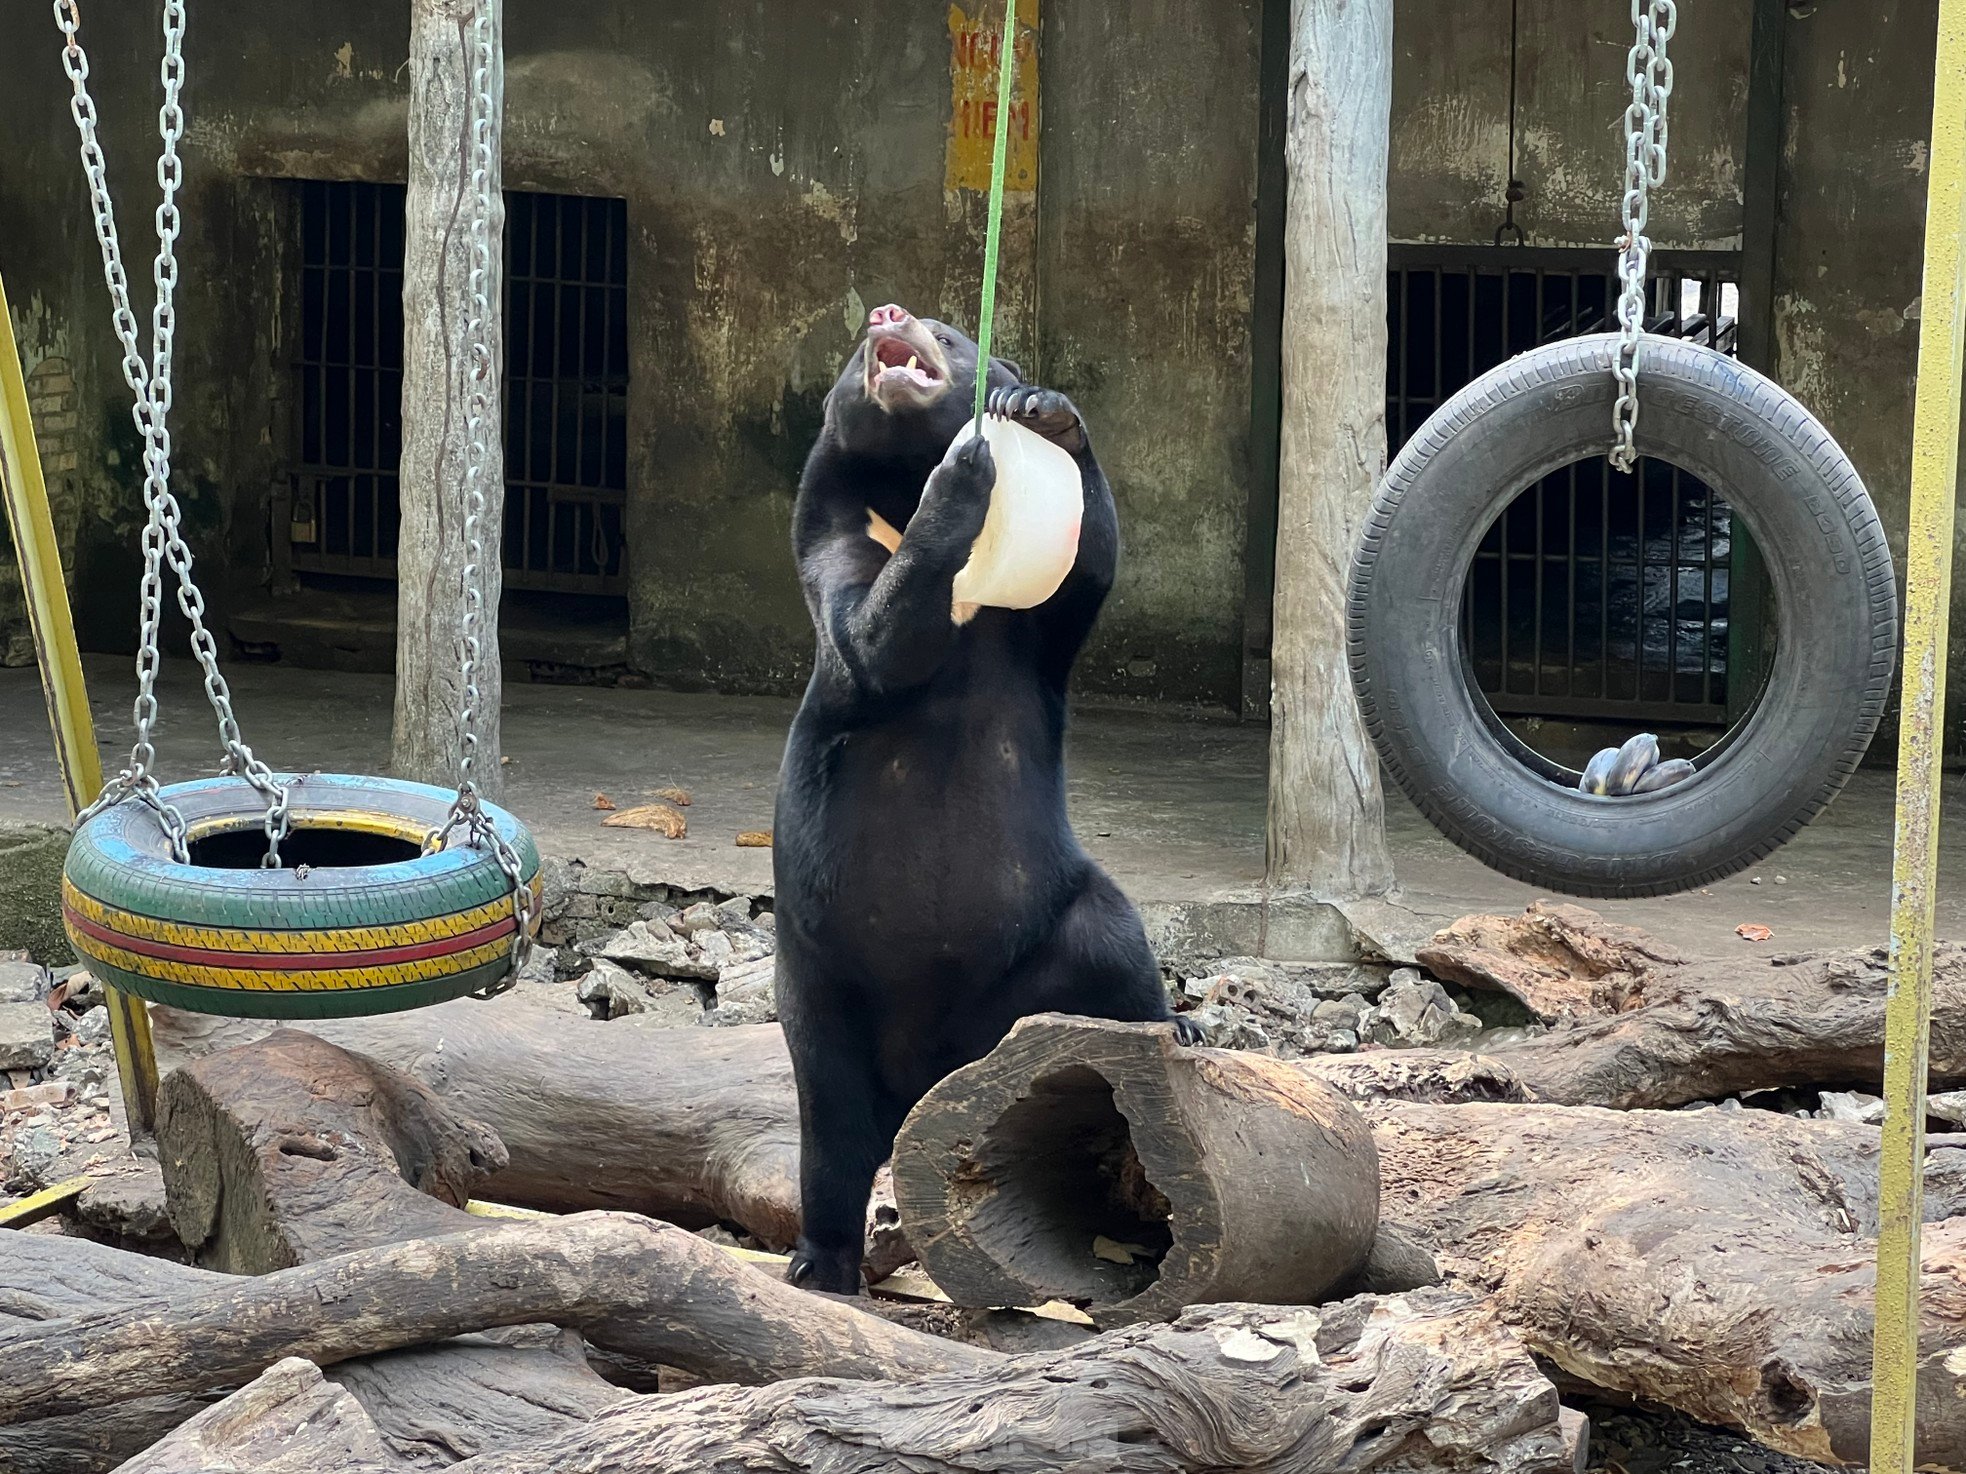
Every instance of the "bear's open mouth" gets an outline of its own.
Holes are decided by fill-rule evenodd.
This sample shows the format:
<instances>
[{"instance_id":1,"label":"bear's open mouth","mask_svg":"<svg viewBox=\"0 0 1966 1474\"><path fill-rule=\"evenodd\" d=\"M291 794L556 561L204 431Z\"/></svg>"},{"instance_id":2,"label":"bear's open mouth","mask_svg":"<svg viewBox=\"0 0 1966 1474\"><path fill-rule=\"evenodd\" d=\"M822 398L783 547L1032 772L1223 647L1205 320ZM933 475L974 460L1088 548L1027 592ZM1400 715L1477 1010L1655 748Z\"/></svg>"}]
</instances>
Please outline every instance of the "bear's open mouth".
<instances>
[{"instance_id":1,"label":"bear's open mouth","mask_svg":"<svg viewBox=\"0 0 1966 1474\"><path fill-rule=\"evenodd\" d=\"M898 332L871 332L868 341L867 375L869 395L879 401L892 397L916 400L933 399L947 387L947 361L932 342L919 338L905 330Z\"/></svg>"}]
</instances>

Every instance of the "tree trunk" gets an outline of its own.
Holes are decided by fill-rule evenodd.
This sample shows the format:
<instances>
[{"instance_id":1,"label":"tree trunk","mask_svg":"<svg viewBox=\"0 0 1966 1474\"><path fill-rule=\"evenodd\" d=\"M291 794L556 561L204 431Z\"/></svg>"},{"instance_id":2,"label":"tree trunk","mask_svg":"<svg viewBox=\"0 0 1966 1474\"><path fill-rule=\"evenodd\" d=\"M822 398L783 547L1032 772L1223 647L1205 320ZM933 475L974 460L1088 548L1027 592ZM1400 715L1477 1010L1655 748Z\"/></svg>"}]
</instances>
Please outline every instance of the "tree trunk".
<instances>
[{"instance_id":1,"label":"tree trunk","mask_svg":"<svg viewBox=\"0 0 1966 1474\"><path fill-rule=\"evenodd\" d=\"M474 67L473 0L411 0L409 141L404 274L404 357L400 486L401 520L397 566L399 597L392 770L396 777L450 787L457 782L460 724L467 698L460 679L464 604L467 406L475 373L467 339L473 250L473 150L468 124ZM475 0L488 10L491 30L488 276L484 284L492 362L482 432L485 449L478 586L484 599L478 625L476 778L484 795L496 799L501 789L499 612L504 493L502 279L504 213L500 159L503 94L502 0Z\"/></svg>"},{"instance_id":2,"label":"tree trunk","mask_svg":"<svg viewBox=\"0 0 1966 1474\"><path fill-rule=\"evenodd\" d=\"M894 1181L903 1229L935 1282L958 1304L982 1308L1066 1299L1087 1309L1101 1325L1172 1316L1188 1305L1229 1301L1306 1304L1358 1271L1372 1246L1377 1221L1378 1169L1369 1132L1356 1111L1335 1092L1264 1056L1180 1047L1170 1028L1044 1015L1022 1020L991 1054L944 1079L911 1112L894 1147Z\"/></svg>"},{"instance_id":3,"label":"tree trunk","mask_svg":"<svg viewBox=\"0 0 1966 1474\"><path fill-rule=\"evenodd\" d=\"M384 1242L454 1232L477 1222L462 1210L474 1191L508 1159L492 1128L462 1116L419 1082L298 1030L281 1029L263 1040L201 1060L166 1077L160 1088L157 1136L172 1226L200 1265L233 1274L261 1274Z\"/></svg>"},{"instance_id":4,"label":"tree trunk","mask_svg":"<svg viewBox=\"0 0 1966 1474\"><path fill-rule=\"evenodd\" d=\"M1351 688L1346 641L1347 582L1357 529L1385 463L1384 385L1387 336L1387 176L1392 60L1393 0L1297 0L1293 8L1286 148L1288 181L1283 339L1283 414L1275 584L1268 842L1270 883L1334 901L1383 894L1393 885L1378 767Z\"/></svg>"},{"instance_id":5,"label":"tree trunk","mask_svg":"<svg viewBox=\"0 0 1966 1474\"><path fill-rule=\"evenodd\" d=\"M598 1420L537 1442L502 1448L454 1466L455 1474L563 1474L603 1468L620 1474L783 1474L794 1469L866 1474L905 1468L918 1474L1046 1474L1065 1469L1138 1474L1260 1469L1282 1474L1557 1474L1582 1469L1585 1423L1559 1407L1555 1391L1514 1339L1460 1296L1431 1292L1287 1312L1259 1306L1211 1306L1186 1313L1175 1323L1119 1331L1059 1353L1018 1358L906 1385L806 1380L753 1389L714 1388L623 1403ZM401 1470L363 1424L361 1409L334 1395L304 1363L284 1362L128 1466L129 1474L388 1474Z\"/></svg>"},{"instance_id":6,"label":"tree trunk","mask_svg":"<svg viewBox=\"0 0 1966 1474\"><path fill-rule=\"evenodd\" d=\"M1793 1119L1767 1111L1618 1112L1576 1107L1489 1105L1437 1106L1379 1102L1363 1106L1379 1144L1386 1221L1431 1250L1450 1285L1477 1292L1539 1355L1586 1382L1748 1433L1769 1446L1823 1462L1863 1462L1867 1454L1880 1135L1874 1127ZM1966 1217L1966 1152L1939 1148L1928 1155L1919 1384L1918 1467L1966 1470Z\"/></svg>"},{"instance_id":7,"label":"tree trunk","mask_svg":"<svg viewBox=\"0 0 1966 1474\"><path fill-rule=\"evenodd\" d=\"M620 1214L582 1214L567 1219L487 1224L447 1235L381 1246L257 1277L225 1278L162 1300L113 1303L70 1316L0 1327L0 1426L70 1413L132 1398L203 1392L235 1385L288 1355L329 1363L498 1327L549 1324L580 1330L598 1349L717 1380L768 1381L790 1376L915 1377L994 1364L998 1355L895 1325L844 1302L798 1290L674 1226ZM0 1276L10 1276L9 1256L0 1254Z\"/></svg>"}]
</instances>

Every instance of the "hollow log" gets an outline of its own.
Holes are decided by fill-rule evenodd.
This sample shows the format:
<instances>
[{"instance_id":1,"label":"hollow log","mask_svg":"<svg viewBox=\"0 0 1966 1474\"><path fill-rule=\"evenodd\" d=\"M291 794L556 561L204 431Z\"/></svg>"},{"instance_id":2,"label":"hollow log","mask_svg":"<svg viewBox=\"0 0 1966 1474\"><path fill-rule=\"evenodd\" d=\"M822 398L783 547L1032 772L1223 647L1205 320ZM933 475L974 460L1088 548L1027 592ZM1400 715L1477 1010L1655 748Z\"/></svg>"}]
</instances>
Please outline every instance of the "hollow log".
<instances>
[{"instance_id":1,"label":"hollow log","mask_svg":"<svg viewBox=\"0 0 1966 1474\"><path fill-rule=\"evenodd\" d=\"M995 1354L913 1331L761 1273L682 1229L629 1215L603 1213L477 1227L453 1234L366 1249L257 1277L233 1278L165 1300L124 1304L0 1330L0 1426L135 1397L198 1392L235 1384L292 1354L326 1364L495 1327L548 1323L579 1330L598 1348L718 1380L763 1381L790 1376L908 1377L983 1364Z\"/></svg>"},{"instance_id":2,"label":"hollow log","mask_svg":"<svg viewBox=\"0 0 1966 1474\"><path fill-rule=\"evenodd\" d=\"M1378 1170L1370 1135L1356 1111L1336 1093L1263 1056L1180 1046L1171 1027L1045 1015L1020 1020L993 1053L945 1078L911 1112L896 1141L892 1171L903 1228L933 1280L958 1304L986 1307L1071 1299L1104 1325L1170 1315L1189 1305L1231 1300L1303 1304L1360 1269L1371 1247L1377 1220Z\"/></svg>"},{"instance_id":3,"label":"hollow log","mask_svg":"<svg viewBox=\"0 0 1966 1474\"><path fill-rule=\"evenodd\" d=\"M156 1132L171 1224L199 1264L236 1275L264 1273L382 1242L453 1232L471 1224L462 1207L480 1185L507 1163L507 1153L492 1128L462 1115L422 1084L379 1063L295 1030L281 1028L264 1039L193 1063L166 1076L159 1088Z\"/></svg>"},{"instance_id":4,"label":"hollow log","mask_svg":"<svg viewBox=\"0 0 1966 1474\"><path fill-rule=\"evenodd\" d=\"M1876 1128L1796 1119L1762 1111L1618 1112L1571 1106L1365 1104L1380 1151L1383 1219L1430 1249L1450 1284L1481 1292L1535 1352L1582 1380L1745 1432L1771 1447L1825 1462L1863 1462L1867 1453L1879 1137ZM1966 1469L1966 1216L1966 1153L1949 1147L1928 1155L1920 1368L1918 1450L1920 1467Z\"/></svg>"},{"instance_id":5,"label":"hollow log","mask_svg":"<svg viewBox=\"0 0 1966 1474\"><path fill-rule=\"evenodd\" d=\"M868 1474L903 1467L920 1474L988 1469L1003 1474L1075 1469L1127 1474L1258 1468L1277 1474L1446 1474L1555 1474L1582 1469L1584 1424L1559 1408L1555 1392L1514 1338L1463 1297L1432 1291L1394 1299L1363 1298L1318 1310L1221 1305L1188 1312L1174 1323L1120 1330L1061 1352L999 1360L986 1368L906 1384L801 1380L755 1389L715 1388L625 1402L582 1428L465 1460L455 1474L564 1474L602 1468L621 1474L730 1474L746 1470ZM126 1474L300 1474L395 1474L401 1468L361 1429L360 1409L338 1401L305 1363L283 1362L169 1442L128 1467ZM305 1463L258 1463L277 1449Z\"/></svg>"}]
</instances>

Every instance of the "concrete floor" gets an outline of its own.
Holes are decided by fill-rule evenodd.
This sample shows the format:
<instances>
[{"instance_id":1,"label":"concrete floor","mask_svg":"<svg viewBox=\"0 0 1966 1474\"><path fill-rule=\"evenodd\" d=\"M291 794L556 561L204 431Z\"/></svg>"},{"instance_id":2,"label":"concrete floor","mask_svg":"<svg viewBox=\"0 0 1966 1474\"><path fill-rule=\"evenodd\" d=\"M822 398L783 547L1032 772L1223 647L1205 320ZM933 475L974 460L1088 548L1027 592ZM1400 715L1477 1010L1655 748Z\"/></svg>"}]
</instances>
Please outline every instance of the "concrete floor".
<instances>
[{"instance_id":1,"label":"concrete floor","mask_svg":"<svg viewBox=\"0 0 1966 1474\"><path fill-rule=\"evenodd\" d=\"M635 880L758 895L770 892L770 852L733 846L739 831L770 828L777 763L792 704L776 700L514 683L506 691L507 804L528 821L546 852L625 870ZM1264 857L1266 730L1159 715L1100 711L1077 716L1070 750L1073 819L1088 847L1142 903L1249 900L1260 888ZM1779 950L1882 943L1888 930L1892 793L1890 773L1865 770L1827 814L1756 871L1690 895L1592 906L1698 954L1746 947L1733 931L1743 921L1769 925ZM388 677L237 664L228 672L247 739L276 769L373 772L385 761L393 690ZM1438 922L1476 910L1515 910L1543 894L1494 874L1464 856L1396 796L1388 816L1405 905ZM0 822L62 823L65 817L35 671L0 669ZM167 782L213 773L220 750L189 661L176 660L161 681L160 774ZM592 801L603 792L623 809L672 784L693 793L686 840L602 827ZM87 663L93 708L112 772L126 754L132 675L125 661L92 657ZM1941 932L1966 936L1966 844L1955 838L1942 849ZM1957 777L1946 780L1947 800L1959 797Z\"/></svg>"}]
</instances>

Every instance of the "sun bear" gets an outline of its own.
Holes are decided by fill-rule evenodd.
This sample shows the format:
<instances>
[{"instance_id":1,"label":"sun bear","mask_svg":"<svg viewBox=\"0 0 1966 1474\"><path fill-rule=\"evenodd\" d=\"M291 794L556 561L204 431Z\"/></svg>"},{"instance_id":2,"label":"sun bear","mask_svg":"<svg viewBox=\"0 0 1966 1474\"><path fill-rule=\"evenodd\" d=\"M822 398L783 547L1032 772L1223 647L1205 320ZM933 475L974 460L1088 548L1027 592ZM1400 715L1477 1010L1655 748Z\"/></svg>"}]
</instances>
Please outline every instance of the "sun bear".
<instances>
[{"instance_id":1,"label":"sun bear","mask_svg":"<svg viewBox=\"0 0 1966 1474\"><path fill-rule=\"evenodd\" d=\"M872 1182L909 1110L943 1076L991 1051L1018 1018L1047 1010L1122 1020L1169 1020L1169 1000L1137 910L1079 845L1067 820L1063 756L1068 676L1114 581L1119 542L1114 500L1078 411L1063 394L1022 384L1016 365L993 358L987 367L990 413L1021 423L1070 453L1082 473L1084 510L1076 562L1053 597L1026 611L956 605L951 589L987 514L997 472L981 436L951 448L973 409L979 349L954 328L881 306L826 400L824 424L802 474L793 521L793 553L817 638L813 672L787 741L777 799L774 852L778 1006L793 1061L800 1105L803 1229L788 1277L812 1289L851 1295L860 1289L864 1220Z\"/></svg>"}]
</instances>

